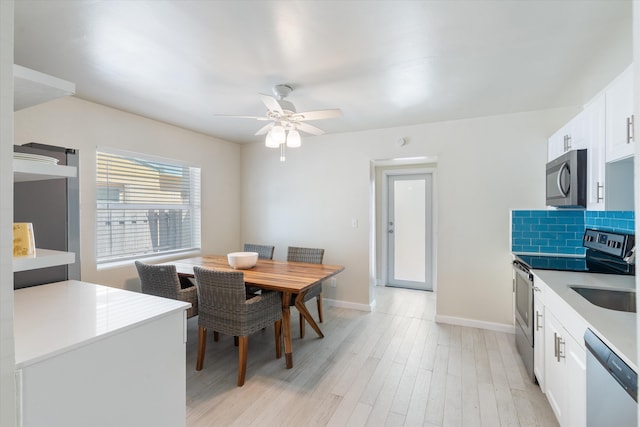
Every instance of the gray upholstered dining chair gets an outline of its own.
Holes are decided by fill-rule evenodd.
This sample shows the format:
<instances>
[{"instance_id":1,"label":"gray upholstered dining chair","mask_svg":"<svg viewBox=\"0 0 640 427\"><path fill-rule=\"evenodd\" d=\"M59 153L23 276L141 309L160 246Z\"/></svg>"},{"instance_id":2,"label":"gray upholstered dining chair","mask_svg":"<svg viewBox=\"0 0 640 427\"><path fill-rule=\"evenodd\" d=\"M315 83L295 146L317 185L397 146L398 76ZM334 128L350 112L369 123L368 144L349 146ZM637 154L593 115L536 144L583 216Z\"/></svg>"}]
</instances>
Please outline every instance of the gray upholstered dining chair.
<instances>
[{"instance_id":1,"label":"gray upholstered dining chair","mask_svg":"<svg viewBox=\"0 0 640 427\"><path fill-rule=\"evenodd\" d=\"M258 253L258 259L273 259L273 255L275 246L263 245L249 243L245 243L243 249L246 252L254 252ZM261 289L250 284L246 284L246 291L248 295L257 293Z\"/></svg>"},{"instance_id":2,"label":"gray upholstered dining chair","mask_svg":"<svg viewBox=\"0 0 640 427\"><path fill-rule=\"evenodd\" d=\"M142 293L168 298L191 303L192 307L187 310L187 318L198 315L198 298L196 286L187 278L178 277L175 265L156 265L146 264L136 260L135 263L141 283Z\"/></svg>"},{"instance_id":3,"label":"gray upholstered dining chair","mask_svg":"<svg viewBox=\"0 0 640 427\"><path fill-rule=\"evenodd\" d=\"M244 277L244 273L240 271L218 271L195 266L194 273L199 294L198 343L196 370L202 371L206 347L207 329L238 337L238 376L237 385L242 386L245 380L248 344L248 335L273 324L275 330L276 358L281 357L281 330L282 308L281 297L278 292L266 292L246 299Z\"/></svg>"},{"instance_id":4,"label":"gray upholstered dining chair","mask_svg":"<svg viewBox=\"0 0 640 427\"><path fill-rule=\"evenodd\" d=\"M320 264L322 264L324 252L324 249L314 248L294 247L290 246L288 249L287 261L302 262ZM312 287L305 295L304 300L305 302L310 300L315 297L317 302L317 306L319 322L323 323L322 300L322 281ZM300 325L300 338L304 338L305 332L305 322L302 314L299 315ZM291 297L290 306L295 306L295 296Z\"/></svg>"}]
</instances>

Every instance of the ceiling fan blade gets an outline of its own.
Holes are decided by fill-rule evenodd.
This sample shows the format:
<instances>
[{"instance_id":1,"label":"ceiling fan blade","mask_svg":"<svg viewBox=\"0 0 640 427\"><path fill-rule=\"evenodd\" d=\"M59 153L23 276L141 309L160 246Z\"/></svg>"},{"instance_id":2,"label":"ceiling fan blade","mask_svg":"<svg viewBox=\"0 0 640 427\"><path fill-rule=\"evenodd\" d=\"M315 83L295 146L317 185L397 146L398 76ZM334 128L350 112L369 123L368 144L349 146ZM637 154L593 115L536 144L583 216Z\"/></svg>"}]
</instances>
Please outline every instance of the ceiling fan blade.
<instances>
[{"instance_id":1,"label":"ceiling fan blade","mask_svg":"<svg viewBox=\"0 0 640 427\"><path fill-rule=\"evenodd\" d=\"M295 126L299 131L301 131L314 135L320 135L324 134L324 131L316 127L306 123L296 123Z\"/></svg>"},{"instance_id":2,"label":"ceiling fan blade","mask_svg":"<svg viewBox=\"0 0 640 427\"><path fill-rule=\"evenodd\" d=\"M282 108L276 99L268 95L260 94L259 94L261 98L262 101L265 105L269 111L275 111L281 114L285 114Z\"/></svg>"},{"instance_id":3,"label":"ceiling fan blade","mask_svg":"<svg viewBox=\"0 0 640 427\"><path fill-rule=\"evenodd\" d=\"M216 114L212 115L215 117L228 118L238 118L249 119L253 119L261 121L271 120L271 119L267 117L255 116L235 115Z\"/></svg>"},{"instance_id":4,"label":"ceiling fan blade","mask_svg":"<svg viewBox=\"0 0 640 427\"><path fill-rule=\"evenodd\" d=\"M327 109L325 110L319 110L303 112L297 113L292 115L292 119L299 121L308 121L326 119L342 117L344 115L340 109Z\"/></svg>"},{"instance_id":5,"label":"ceiling fan blade","mask_svg":"<svg viewBox=\"0 0 640 427\"><path fill-rule=\"evenodd\" d=\"M263 135L267 133L274 125L274 123L269 123L260 129L254 134L257 135Z\"/></svg>"}]
</instances>

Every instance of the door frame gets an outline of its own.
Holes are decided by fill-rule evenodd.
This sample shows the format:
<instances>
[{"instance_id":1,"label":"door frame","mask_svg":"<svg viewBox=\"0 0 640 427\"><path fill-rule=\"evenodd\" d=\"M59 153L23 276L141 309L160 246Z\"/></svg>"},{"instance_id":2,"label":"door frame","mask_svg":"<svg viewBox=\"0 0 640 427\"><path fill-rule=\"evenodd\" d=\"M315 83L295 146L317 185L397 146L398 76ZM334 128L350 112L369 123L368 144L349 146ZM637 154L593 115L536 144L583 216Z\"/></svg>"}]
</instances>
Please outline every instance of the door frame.
<instances>
[{"instance_id":1,"label":"door frame","mask_svg":"<svg viewBox=\"0 0 640 427\"><path fill-rule=\"evenodd\" d=\"M436 168L426 167L415 167L417 168L388 169L382 170L382 175L381 182L382 188L380 204L381 210L381 220L378 231L380 237L381 247L381 254L380 258L381 262L380 275L378 283L385 286L388 278L388 256L389 252L387 235L388 213L388 177L393 175L398 176L406 175L425 174L431 175L431 185L430 198L427 197L426 201L431 208L431 221L427 223L427 228L426 269L426 273L430 279L432 284L431 291L436 292L436 254L435 250L436 246L436 206L435 202L436 198Z\"/></svg>"}]
</instances>

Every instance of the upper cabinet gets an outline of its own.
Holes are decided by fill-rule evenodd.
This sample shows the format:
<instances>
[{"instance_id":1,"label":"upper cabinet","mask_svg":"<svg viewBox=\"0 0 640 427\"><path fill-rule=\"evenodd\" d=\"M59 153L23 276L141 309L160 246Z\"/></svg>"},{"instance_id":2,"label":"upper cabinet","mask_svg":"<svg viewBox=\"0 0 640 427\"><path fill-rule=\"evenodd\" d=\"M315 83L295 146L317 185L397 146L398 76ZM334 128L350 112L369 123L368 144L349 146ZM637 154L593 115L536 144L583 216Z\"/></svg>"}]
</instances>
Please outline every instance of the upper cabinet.
<instances>
[{"instance_id":1,"label":"upper cabinet","mask_svg":"<svg viewBox=\"0 0 640 427\"><path fill-rule=\"evenodd\" d=\"M604 210L605 206L604 199L604 182L605 178L604 155L605 100L603 95L586 104L583 110L570 121L551 136L548 141L548 161L552 161L570 150L587 149L587 209L594 210Z\"/></svg>"},{"instance_id":2,"label":"upper cabinet","mask_svg":"<svg viewBox=\"0 0 640 427\"><path fill-rule=\"evenodd\" d=\"M633 63L617 78L605 89L606 107L606 163L633 156L634 152L634 96Z\"/></svg>"},{"instance_id":3,"label":"upper cabinet","mask_svg":"<svg viewBox=\"0 0 640 427\"><path fill-rule=\"evenodd\" d=\"M605 210L605 110L605 96L602 94L595 98L586 105L584 110L586 134L585 138L587 151L587 178L588 182L587 195L587 209L592 210Z\"/></svg>"},{"instance_id":4,"label":"upper cabinet","mask_svg":"<svg viewBox=\"0 0 640 427\"><path fill-rule=\"evenodd\" d=\"M587 148L587 118L584 110L550 137L548 143L548 161L553 160L568 151L573 150Z\"/></svg>"},{"instance_id":5,"label":"upper cabinet","mask_svg":"<svg viewBox=\"0 0 640 427\"><path fill-rule=\"evenodd\" d=\"M634 87L633 64L585 105L583 110L575 117L551 136L548 141L548 161L552 161L569 150L587 149L588 186L587 191L587 210L633 210L634 201L633 172L634 138Z\"/></svg>"},{"instance_id":6,"label":"upper cabinet","mask_svg":"<svg viewBox=\"0 0 640 427\"><path fill-rule=\"evenodd\" d=\"M75 94L75 84L34 70L18 65L14 64L13 70L14 78L14 111L16 111L49 101L58 98Z\"/></svg>"}]
</instances>

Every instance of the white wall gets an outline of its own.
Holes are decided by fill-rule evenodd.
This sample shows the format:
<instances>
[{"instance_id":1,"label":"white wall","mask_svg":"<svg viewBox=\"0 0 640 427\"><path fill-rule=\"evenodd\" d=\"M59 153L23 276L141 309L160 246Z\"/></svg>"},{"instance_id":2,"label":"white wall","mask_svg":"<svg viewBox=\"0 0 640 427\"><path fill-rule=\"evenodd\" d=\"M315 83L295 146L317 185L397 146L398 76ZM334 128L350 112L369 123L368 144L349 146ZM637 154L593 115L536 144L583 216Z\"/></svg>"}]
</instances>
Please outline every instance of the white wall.
<instances>
[{"instance_id":1,"label":"white wall","mask_svg":"<svg viewBox=\"0 0 640 427\"><path fill-rule=\"evenodd\" d=\"M14 426L16 418L15 382L14 377L15 370L13 298L12 249L11 243L13 215L13 174L12 169L13 110L13 28L14 4L12 0L0 1L0 194L2 198L0 205L0 260L0 426Z\"/></svg>"},{"instance_id":2,"label":"white wall","mask_svg":"<svg viewBox=\"0 0 640 427\"><path fill-rule=\"evenodd\" d=\"M202 168L202 252L207 253L225 253L239 248L240 236L239 205L240 149L237 144L222 141L197 133L73 97L67 97L16 112L15 117L15 141L18 145L30 142L35 142L78 149L80 156L79 174L80 178L81 274L82 280L126 289L139 290L136 270L131 261L124 266L98 270L95 261L95 159L96 147L111 147L189 162Z\"/></svg>"},{"instance_id":3,"label":"white wall","mask_svg":"<svg viewBox=\"0 0 640 427\"><path fill-rule=\"evenodd\" d=\"M402 157L438 156L436 205L438 217L437 238L437 311L439 315L473 319L503 325L512 324L512 292L509 239L509 210L513 208L543 208L545 204L543 184L547 137L577 112L577 107L352 133L303 138L302 148L288 151L286 163L279 162L277 152L256 144L243 147L242 240L276 245L275 259L285 259L287 245L325 247L325 263L345 264L346 270L337 276L337 288L324 287L325 298L365 305L369 304L370 267L369 263L370 161ZM398 147L395 143L399 136L407 138L409 145ZM358 220L359 228L351 228L352 217Z\"/></svg>"}]
</instances>

